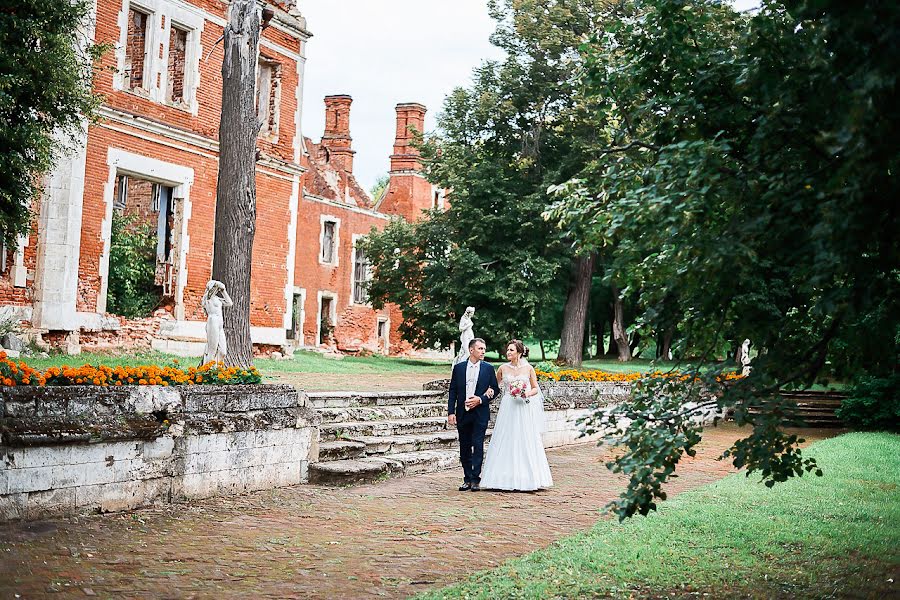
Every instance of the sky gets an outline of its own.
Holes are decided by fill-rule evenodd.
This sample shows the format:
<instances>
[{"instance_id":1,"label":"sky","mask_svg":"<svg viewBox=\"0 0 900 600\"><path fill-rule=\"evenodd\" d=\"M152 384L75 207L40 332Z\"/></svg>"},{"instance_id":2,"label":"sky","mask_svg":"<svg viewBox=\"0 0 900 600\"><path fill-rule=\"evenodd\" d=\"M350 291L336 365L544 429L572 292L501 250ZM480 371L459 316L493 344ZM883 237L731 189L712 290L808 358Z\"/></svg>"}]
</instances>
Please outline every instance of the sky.
<instances>
[{"instance_id":1,"label":"sky","mask_svg":"<svg viewBox=\"0 0 900 600\"><path fill-rule=\"evenodd\" d=\"M470 85L472 71L485 59L500 59L503 53L488 41L496 23L489 17L486 0L298 0L298 7L307 21L307 29L314 35L307 44L302 123L303 134L317 142L321 137L324 125L324 95L347 94L352 96L350 127L354 151L354 173L364 188L370 189L378 178L388 172L395 131L395 107L397 103L418 102L428 107L425 125L427 131L433 130L445 96L456 87ZM743 10L758 4L758 0L735 0L736 8Z\"/></svg>"}]
</instances>

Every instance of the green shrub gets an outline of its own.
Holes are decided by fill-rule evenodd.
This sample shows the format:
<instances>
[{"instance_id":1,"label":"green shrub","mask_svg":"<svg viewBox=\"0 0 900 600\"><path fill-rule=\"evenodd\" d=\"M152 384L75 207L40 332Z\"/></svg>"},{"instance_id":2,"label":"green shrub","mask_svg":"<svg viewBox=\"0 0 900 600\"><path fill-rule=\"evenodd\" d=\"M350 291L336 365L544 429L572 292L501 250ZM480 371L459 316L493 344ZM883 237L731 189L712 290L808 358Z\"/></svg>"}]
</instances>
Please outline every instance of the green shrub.
<instances>
[{"instance_id":1,"label":"green shrub","mask_svg":"<svg viewBox=\"0 0 900 600\"><path fill-rule=\"evenodd\" d=\"M893 374L886 377L862 376L851 386L848 397L843 401L841 406L836 412L837 416L851 427L862 429L900 431L900 394L898 390L900 386L900 374Z\"/></svg>"},{"instance_id":2,"label":"green shrub","mask_svg":"<svg viewBox=\"0 0 900 600\"><path fill-rule=\"evenodd\" d=\"M135 224L135 218L114 213L112 222L107 301L107 312L130 318L148 317L158 305L161 298L160 289L154 284L156 263L156 229L146 224Z\"/></svg>"}]
</instances>

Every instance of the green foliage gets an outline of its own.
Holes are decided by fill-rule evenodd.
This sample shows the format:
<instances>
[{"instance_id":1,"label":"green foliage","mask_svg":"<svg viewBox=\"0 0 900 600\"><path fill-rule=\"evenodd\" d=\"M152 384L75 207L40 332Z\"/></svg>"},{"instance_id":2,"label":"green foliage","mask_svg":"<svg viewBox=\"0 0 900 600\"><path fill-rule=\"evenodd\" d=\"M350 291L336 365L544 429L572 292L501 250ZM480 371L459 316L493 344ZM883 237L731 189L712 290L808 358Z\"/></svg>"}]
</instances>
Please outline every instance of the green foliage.
<instances>
[{"instance_id":1,"label":"green foliage","mask_svg":"<svg viewBox=\"0 0 900 600\"><path fill-rule=\"evenodd\" d=\"M764 488L737 473L713 484L679 494L649 518L624 522L602 519L590 530L558 540L545 548L508 561L497 568L476 573L456 585L424 594L420 598L664 598L668 597L761 598L890 597L897 585L889 581L900 559L900 504L895 499L900 480L900 435L857 433L822 441L808 449L829 473L825 478L798 478L774 489Z\"/></svg>"},{"instance_id":2,"label":"green foliage","mask_svg":"<svg viewBox=\"0 0 900 600\"><path fill-rule=\"evenodd\" d=\"M886 377L861 376L849 390L849 396L844 400L837 412L837 416L849 426L863 429L900 430L900 374L896 374Z\"/></svg>"},{"instance_id":3,"label":"green foliage","mask_svg":"<svg viewBox=\"0 0 900 600\"><path fill-rule=\"evenodd\" d=\"M134 219L114 212L112 221L107 298L107 312L129 318L137 318L149 316L158 305L160 300L160 289L154 283L156 263L156 230L152 226L136 224Z\"/></svg>"},{"instance_id":4,"label":"green foliage","mask_svg":"<svg viewBox=\"0 0 900 600\"><path fill-rule=\"evenodd\" d=\"M380 176L372 187L370 191L373 201L378 201L388 186L390 181L390 176L386 174L381 176Z\"/></svg>"},{"instance_id":5,"label":"green foliage","mask_svg":"<svg viewBox=\"0 0 900 600\"><path fill-rule=\"evenodd\" d=\"M86 0L24 0L0 9L0 117L0 147L4 148L0 162L0 234L11 246L16 235L26 233L30 224L30 207L41 191L41 176L50 169L56 157L63 151L66 139L81 132L83 119L91 116L100 101L91 92L93 65L103 47L90 46L85 49L78 46L79 38L87 29L94 2Z\"/></svg>"},{"instance_id":6,"label":"green foliage","mask_svg":"<svg viewBox=\"0 0 900 600\"><path fill-rule=\"evenodd\" d=\"M587 159L584 151L590 131L584 129L578 116L587 109L578 103L576 74L582 59L576 49L593 27L606 2L591 0L551 4L508 0L488 3L499 26L491 41L508 53L502 62L486 62L475 70L471 87L455 89L446 99L438 120L439 134L420 142L428 179L451 192L449 211L429 214L429 220L413 224L394 223L381 234L373 234L366 250L372 262L374 279L368 293L376 307L390 301L404 308L403 338L420 346L447 345L458 338L456 323L467 305L476 307L476 334L485 338L491 348L502 346L510 337L558 338L557 315L565 298L568 270L578 240L540 217L551 201L547 186L565 181L580 170Z\"/></svg>"},{"instance_id":7,"label":"green foliage","mask_svg":"<svg viewBox=\"0 0 900 600\"><path fill-rule=\"evenodd\" d=\"M851 8L837 0L765 2L756 14L738 14L726 3L709 0L638 0L620 5L586 46L585 93L595 100L594 120L603 134L589 169L557 189L558 200L546 215L584 233L583 244L609 249L608 275L642 294L642 327L659 331L676 323L680 333L678 354L712 365L717 354L749 337L759 352L750 377L736 385L713 386L719 408L734 408L739 421L754 425L753 433L725 455L771 484L815 468L779 428L793 410L776 395L779 389L811 385L819 375L850 377L863 371L885 377L900 363L900 246L897 233L898 161L895 142L900 121L896 90L900 59L893 48L900 34L900 7L872 1ZM635 447L613 466L631 475L629 489L618 508L627 515L652 509L680 455L689 451L700 428L675 416L670 394L689 401L694 394L690 381L656 399L640 396L618 416L667 415L671 418L636 419L626 438Z\"/></svg>"}]
</instances>

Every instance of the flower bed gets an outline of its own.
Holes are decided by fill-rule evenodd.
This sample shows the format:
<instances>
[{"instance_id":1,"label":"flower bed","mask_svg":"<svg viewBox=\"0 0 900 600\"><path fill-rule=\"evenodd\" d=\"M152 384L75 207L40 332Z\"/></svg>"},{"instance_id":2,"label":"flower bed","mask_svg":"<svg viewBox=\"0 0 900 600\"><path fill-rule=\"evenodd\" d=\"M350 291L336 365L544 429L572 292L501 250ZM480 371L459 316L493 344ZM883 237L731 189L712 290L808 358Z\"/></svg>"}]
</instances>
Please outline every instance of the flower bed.
<instances>
[{"instance_id":1,"label":"flower bed","mask_svg":"<svg viewBox=\"0 0 900 600\"><path fill-rule=\"evenodd\" d=\"M535 373L539 381L608 382L634 382L646 378L679 378L686 380L690 377L677 372L668 372L656 371L648 373L633 372L629 373L616 373L599 370L583 370L567 369L555 371L548 371L536 369ZM720 376L721 380L729 381L739 379L743 377L740 373L732 372Z\"/></svg>"},{"instance_id":2,"label":"flower bed","mask_svg":"<svg viewBox=\"0 0 900 600\"><path fill-rule=\"evenodd\" d=\"M185 370L175 366L146 365L134 367L117 366L117 367L85 365L78 367L67 366L51 367L43 371L39 371L22 362L17 363L7 358L5 352L0 352L0 384L7 386L60 386L83 385L108 386L137 385L157 385L166 386L189 385L260 384L261 376L255 367L244 369L236 367L225 367L215 363L210 363L197 367L191 367Z\"/></svg>"}]
</instances>

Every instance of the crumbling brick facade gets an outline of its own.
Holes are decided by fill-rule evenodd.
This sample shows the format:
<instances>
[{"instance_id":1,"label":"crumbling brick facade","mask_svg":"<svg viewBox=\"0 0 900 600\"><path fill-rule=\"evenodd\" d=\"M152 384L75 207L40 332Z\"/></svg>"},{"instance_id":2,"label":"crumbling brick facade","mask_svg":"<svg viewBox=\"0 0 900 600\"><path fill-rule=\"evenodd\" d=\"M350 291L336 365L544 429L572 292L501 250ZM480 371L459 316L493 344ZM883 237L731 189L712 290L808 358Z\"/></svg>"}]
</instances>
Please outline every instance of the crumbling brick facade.
<instances>
[{"instance_id":1,"label":"crumbling brick facade","mask_svg":"<svg viewBox=\"0 0 900 600\"><path fill-rule=\"evenodd\" d=\"M49 176L33 230L16 248L7 248L0 275L0 307L12 311L48 341L65 340L66 349L135 347L189 354L202 353L205 317L199 301L212 270L223 50L217 44L227 22L227 5L215 0L142 0L134 5L120 0L97 0L94 40L116 46L104 56L93 86L105 99L97 121L90 124L77 152L63 160ZM307 30L305 20L291 3L274 2L275 16L261 35L258 113L262 123L257 156L257 222L251 279L251 335L257 348L325 347L348 352L369 351L395 354L409 351L396 334L403 316L395 306L376 312L366 302L361 284L366 280L365 258L354 247L357 238L384 226L392 216L417 219L421 208L431 208L434 189L421 176L416 152L409 144L408 126L422 129L425 107L415 104L397 105L398 128L388 192L378 203L354 179L349 96L326 97L326 132L319 144L303 137L299 128ZM160 237L157 275L168 286L155 316L130 322L106 313L112 214L117 209L148 224L158 223ZM122 182L131 182L123 205Z\"/></svg>"}]
</instances>

